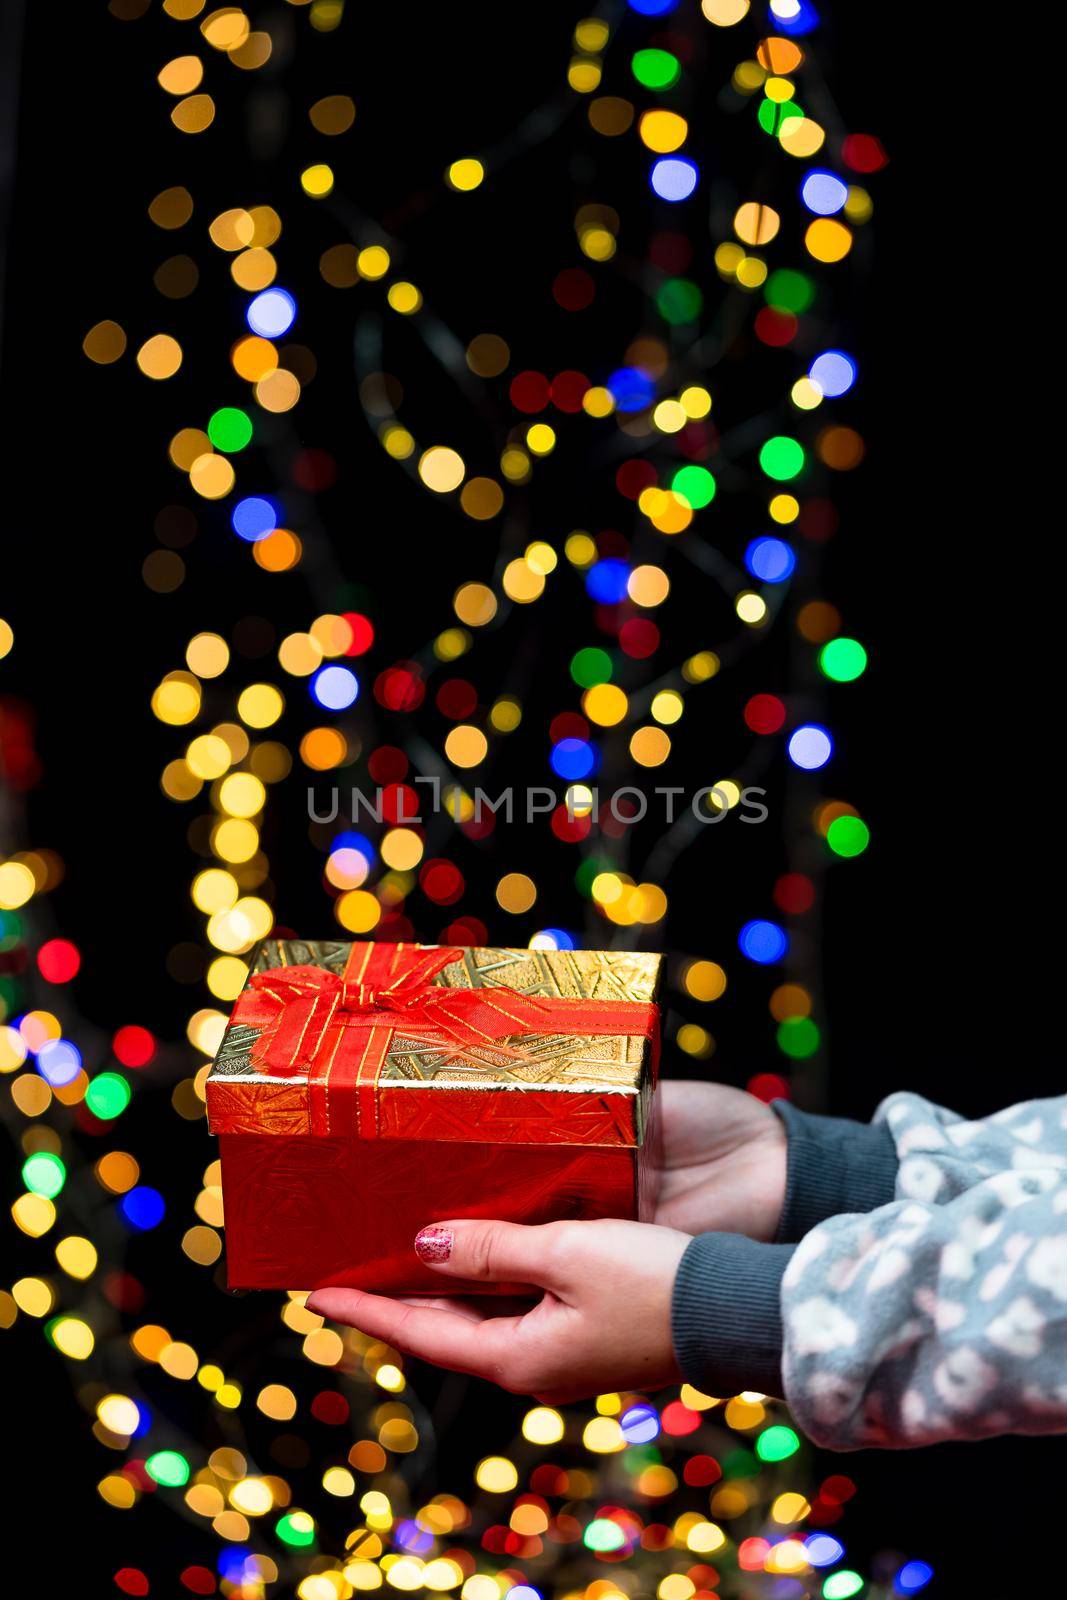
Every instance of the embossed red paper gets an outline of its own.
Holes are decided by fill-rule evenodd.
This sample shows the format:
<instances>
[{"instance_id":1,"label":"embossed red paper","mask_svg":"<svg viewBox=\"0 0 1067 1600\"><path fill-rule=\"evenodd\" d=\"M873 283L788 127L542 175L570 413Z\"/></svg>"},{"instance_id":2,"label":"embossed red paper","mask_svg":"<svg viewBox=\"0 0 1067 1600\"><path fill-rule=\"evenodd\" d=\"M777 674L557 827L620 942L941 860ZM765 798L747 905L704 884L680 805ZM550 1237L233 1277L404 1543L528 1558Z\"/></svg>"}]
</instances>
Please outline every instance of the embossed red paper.
<instances>
[{"instance_id":1,"label":"embossed red paper","mask_svg":"<svg viewBox=\"0 0 1067 1600\"><path fill-rule=\"evenodd\" d=\"M651 1209L649 1148L654 1137L653 1092L658 1042L659 957L621 952L566 952L268 940L260 947L207 1082L208 1125L220 1136L230 1286L306 1288L338 1282L394 1291L439 1285L414 1254L410 1241L423 1224L443 1216L495 1216L535 1222L566 1216L647 1215Z\"/></svg>"}]
</instances>

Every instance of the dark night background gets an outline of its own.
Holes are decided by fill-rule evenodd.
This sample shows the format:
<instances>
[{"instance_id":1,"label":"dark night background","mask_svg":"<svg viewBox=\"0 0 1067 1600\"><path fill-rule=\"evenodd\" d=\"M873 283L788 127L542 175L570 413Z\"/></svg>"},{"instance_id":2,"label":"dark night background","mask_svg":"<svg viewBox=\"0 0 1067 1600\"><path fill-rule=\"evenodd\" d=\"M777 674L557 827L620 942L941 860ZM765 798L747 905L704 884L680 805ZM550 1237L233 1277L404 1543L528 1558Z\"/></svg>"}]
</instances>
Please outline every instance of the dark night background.
<instances>
[{"instance_id":1,"label":"dark night background","mask_svg":"<svg viewBox=\"0 0 1067 1600\"><path fill-rule=\"evenodd\" d=\"M1017 78L1032 47L1018 24L999 22L997 42L958 36L959 19L829 3L822 47L847 126L881 136L892 162L875 184L874 261L860 315L868 454L822 584L873 658L868 675L833 708L848 753L848 793L871 824L874 844L862 863L828 874L822 973L829 1028L829 1111L867 1118L886 1092L906 1086L972 1115L1063 1088L1059 1020L1063 939L1046 931L1062 893L1057 785L1062 566L1053 519L1056 455L1044 456L1034 371L1059 328L1038 326L1052 243L1041 196L1040 135ZM137 25L107 27L99 5L30 9L23 43L16 184L3 325L5 484L3 608L19 633L18 689L37 704L47 785L31 802L34 841L56 846L69 863L61 903L64 930L84 948L109 948L79 999L92 1018L126 1015L131 981L141 990L137 1016L176 1038L189 1004L165 975L164 956L176 937L196 937L186 895L190 852L155 779L174 741L144 714L158 672L157 618L174 600L145 591L140 564L153 544L151 518L174 476L161 457L162 415L126 370L93 368L78 352L85 328L104 315L138 327L160 241L144 215L144 200L192 170L183 145L168 172L139 135L160 113ZM432 183L447 159L555 90L573 8L526 13L527 32L504 43L500 7L414 8L419 27L400 45L395 8L351 15L327 47L352 51L359 116L389 130L379 176L362 189L371 209ZM1021 1546L1057 1502L1055 1441L1015 1439L901 1455L860 1454L842 1464L861 1486L845 1527L852 1555L891 1543L941 1569L936 1594L1007 1595L1032 1556ZM77 1518L99 1473L97 1452L51 1352L20 1343L18 1381L34 1384L36 1428L19 1439L20 1516ZM210 557L222 620L250 565L231 540ZM360 500L361 539L370 541L408 506ZM138 951L110 945L134 906L149 930ZM344 351L331 367L319 331L320 383L336 381L344 407ZM184 635L212 625L204 583ZM398 654L420 599L404 595L405 617L392 619ZM501 333L516 322L505 282L496 285ZM297 923L302 901L288 872L286 920ZM692 917L715 916L715 895L693 900ZM366 562L381 606L382 560ZM735 1038L725 1064L745 1070ZM416 639L435 626L436 599Z\"/></svg>"}]
</instances>

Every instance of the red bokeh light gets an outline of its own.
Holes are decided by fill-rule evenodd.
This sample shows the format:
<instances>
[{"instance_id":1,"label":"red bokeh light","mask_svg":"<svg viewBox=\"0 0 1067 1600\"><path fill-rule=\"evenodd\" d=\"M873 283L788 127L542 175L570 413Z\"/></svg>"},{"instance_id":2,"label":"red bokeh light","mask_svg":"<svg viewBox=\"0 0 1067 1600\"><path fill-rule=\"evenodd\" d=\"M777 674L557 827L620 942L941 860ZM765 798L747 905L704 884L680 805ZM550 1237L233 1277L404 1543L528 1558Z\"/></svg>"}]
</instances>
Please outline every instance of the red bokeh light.
<instances>
[{"instance_id":1,"label":"red bokeh light","mask_svg":"<svg viewBox=\"0 0 1067 1600\"><path fill-rule=\"evenodd\" d=\"M37 963L42 976L49 982L57 984L68 982L77 975L81 964L81 956L76 946L68 940L57 938L46 941L38 950Z\"/></svg>"},{"instance_id":2,"label":"red bokeh light","mask_svg":"<svg viewBox=\"0 0 1067 1600\"><path fill-rule=\"evenodd\" d=\"M516 375L511 382L509 392L512 403L516 409L527 414L533 414L544 410L550 402L550 382L544 374L533 371L525 371Z\"/></svg>"},{"instance_id":3,"label":"red bokeh light","mask_svg":"<svg viewBox=\"0 0 1067 1600\"><path fill-rule=\"evenodd\" d=\"M155 1054L156 1042L152 1032L140 1025L131 1024L120 1027L113 1036L112 1047L113 1053L121 1064L130 1068L138 1068L147 1065Z\"/></svg>"},{"instance_id":4,"label":"red bokeh light","mask_svg":"<svg viewBox=\"0 0 1067 1600\"><path fill-rule=\"evenodd\" d=\"M775 733L783 726L786 716L786 708L781 700L770 694L760 693L751 697L745 706L743 715L746 724L753 732L763 735Z\"/></svg>"},{"instance_id":5,"label":"red bokeh light","mask_svg":"<svg viewBox=\"0 0 1067 1600\"><path fill-rule=\"evenodd\" d=\"M781 911L791 915L802 915L811 909L815 901L815 887L813 881L804 874L790 873L780 877L774 886L773 895L775 903Z\"/></svg>"},{"instance_id":6,"label":"red bokeh light","mask_svg":"<svg viewBox=\"0 0 1067 1600\"><path fill-rule=\"evenodd\" d=\"M357 656L366 653L373 643L375 635L373 624L364 614L348 611L341 614L344 621L350 626L352 637L345 652L346 656Z\"/></svg>"}]
</instances>

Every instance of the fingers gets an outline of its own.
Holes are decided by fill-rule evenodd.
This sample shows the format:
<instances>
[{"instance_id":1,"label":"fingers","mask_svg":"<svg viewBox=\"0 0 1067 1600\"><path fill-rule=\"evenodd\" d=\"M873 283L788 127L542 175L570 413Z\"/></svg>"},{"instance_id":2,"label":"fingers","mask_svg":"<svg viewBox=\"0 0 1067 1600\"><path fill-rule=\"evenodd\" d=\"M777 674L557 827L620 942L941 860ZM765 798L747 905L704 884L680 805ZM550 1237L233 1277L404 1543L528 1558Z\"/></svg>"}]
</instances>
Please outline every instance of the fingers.
<instances>
[{"instance_id":1,"label":"fingers","mask_svg":"<svg viewBox=\"0 0 1067 1600\"><path fill-rule=\"evenodd\" d=\"M423 1262L442 1274L483 1282L527 1284L545 1288L558 1288L566 1269L564 1242L560 1224L526 1226L503 1222L466 1219L433 1224L423 1229L416 1237L415 1250Z\"/></svg>"},{"instance_id":2,"label":"fingers","mask_svg":"<svg viewBox=\"0 0 1067 1600\"><path fill-rule=\"evenodd\" d=\"M465 1313L450 1309L417 1305L351 1289L337 1288L318 1290L308 1297L307 1306L312 1312L349 1325L406 1353L454 1370L487 1377L496 1377L502 1339L509 1338L517 1318L475 1320Z\"/></svg>"}]
</instances>

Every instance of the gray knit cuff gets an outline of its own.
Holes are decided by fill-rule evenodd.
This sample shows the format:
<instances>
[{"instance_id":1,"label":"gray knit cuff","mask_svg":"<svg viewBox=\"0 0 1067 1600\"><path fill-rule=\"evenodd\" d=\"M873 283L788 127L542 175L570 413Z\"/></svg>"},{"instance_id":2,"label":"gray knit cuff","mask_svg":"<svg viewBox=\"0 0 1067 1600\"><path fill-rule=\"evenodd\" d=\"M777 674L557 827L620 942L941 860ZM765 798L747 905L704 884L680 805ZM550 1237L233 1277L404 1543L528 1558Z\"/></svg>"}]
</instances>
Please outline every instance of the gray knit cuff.
<instances>
[{"instance_id":1,"label":"gray knit cuff","mask_svg":"<svg viewBox=\"0 0 1067 1600\"><path fill-rule=\"evenodd\" d=\"M763 1243L729 1233L708 1233L693 1238L682 1258L675 1281L672 1304L672 1332L676 1356L685 1379L704 1393L724 1398L748 1390L781 1397L782 1323L780 1305L781 1280L793 1252L793 1245Z\"/></svg>"},{"instance_id":2,"label":"gray knit cuff","mask_svg":"<svg viewBox=\"0 0 1067 1600\"><path fill-rule=\"evenodd\" d=\"M803 1112L785 1100L775 1100L772 1107L784 1125L787 1136L787 1178L785 1199L777 1236L778 1243L797 1242L816 1225L833 1215L868 1212L893 1200L899 1159L887 1124L864 1124L850 1119L827 1117Z\"/></svg>"}]
</instances>

